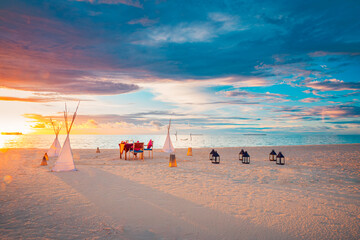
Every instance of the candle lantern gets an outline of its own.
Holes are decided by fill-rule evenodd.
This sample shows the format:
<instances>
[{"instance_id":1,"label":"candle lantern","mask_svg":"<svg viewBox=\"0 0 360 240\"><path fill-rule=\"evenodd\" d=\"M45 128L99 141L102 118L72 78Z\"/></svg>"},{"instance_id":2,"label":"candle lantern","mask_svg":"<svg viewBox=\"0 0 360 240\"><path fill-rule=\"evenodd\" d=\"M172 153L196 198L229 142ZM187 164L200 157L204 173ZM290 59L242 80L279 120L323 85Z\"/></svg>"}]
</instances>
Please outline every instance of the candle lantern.
<instances>
[{"instance_id":1,"label":"candle lantern","mask_svg":"<svg viewBox=\"0 0 360 240\"><path fill-rule=\"evenodd\" d=\"M177 167L176 159L175 154L170 154L169 167Z\"/></svg>"},{"instance_id":2,"label":"candle lantern","mask_svg":"<svg viewBox=\"0 0 360 240\"><path fill-rule=\"evenodd\" d=\"M47 162L47 158L46 160L47 155L45 152L45 156L44 154L42 161L40 165L43 166L47 166L48 165Z\"/></svg>"},{"instance_id":3,"label":"candle lantern","mask_svg":"<svg viewBox=\"0 0 360 240\"><path fill-rule=\"evenodd\" d=\"M192 148L190 146L188 149L187 156L192 156Z\"/></svg>"},{"instance_id":4,"label":"candle lantern","mask_svg":"<svg viewBox=\"0 0 360 240\"><path fill-rule=\"evenodd\" d=\"M212 156L212 159L211 160L213 164L219 164L220 162L220 156L215 150Z\"/></svg>"},{"instance_id":5,"label":"candle lantern","mask_svg":"<svg viewBox=\"0 0 360 240\"><path fill-rule=\"evenodd\" d=\"M272 161L276 161L276 155L277 155L275 151L273 149L269 155L269 160Z\"/></svg>"},{"instance_id":6,"label":"candle lantern","mask_svg":"<svg viewBox=\"0 0 360 240\"><path fill-rule=\"evenodd\" d=\"M243 161L244 150L242 148L239 154L239 161Z\"/></svg>"},{"instance_id":7,"label":"candle lantern","mask_svg":"<svg viewBox=\"0 0 360 240\"><path fill-rule=\"evenodd\" d=\"M212 161L213 153L214 155L215 151L213 148L209 155L209 160Z\"/></svg>"},{"instance_id":8,"label":"candle lantern","mask_svg":"<svg viewBox=\"0 0 360 240\"><path fill-rule=\"evenodd\" d=\"M281 165L285 165L285 158L281 152L279 152L276 158L276 164Z\"/></svg>"},{"instance_id":9,"label":"candle lantern","mask_svg":"<svg viewBox=\"0 0 360 240\"><path fill-rule=\"evenodd\" d=\"M243 158L242 163L245 164L250 164L250 156L247 152L246 150L243 155Z\"/></svg>"}]
</instances>

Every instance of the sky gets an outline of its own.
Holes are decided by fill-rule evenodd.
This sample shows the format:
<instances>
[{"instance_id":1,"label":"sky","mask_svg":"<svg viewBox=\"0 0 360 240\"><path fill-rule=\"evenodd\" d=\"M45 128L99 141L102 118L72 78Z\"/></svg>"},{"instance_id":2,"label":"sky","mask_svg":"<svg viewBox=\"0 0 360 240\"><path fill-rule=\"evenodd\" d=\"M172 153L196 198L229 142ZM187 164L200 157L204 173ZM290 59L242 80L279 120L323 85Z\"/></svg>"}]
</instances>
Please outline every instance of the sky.
<instances>
[{"instance_id":1,"label":"sky","mask_svg":"<svg viewBox=\"0 0 360 240\"><path fill-rule=\"evenodd\" d=\"M1 0L0 7L0 132L18 131L31 134L53 134L50 118L58 125L63 125L64 102L71 114L80 100L80 105L72 133L77 134L165 134L168 121L172 119L171 131L180 134L219 134L278 133L360 134L360 23L359 18L360 2L356 0L338 1L274 0L270 1L206 0L188 1L144 0Z\"/></svg>"}]
</instances>

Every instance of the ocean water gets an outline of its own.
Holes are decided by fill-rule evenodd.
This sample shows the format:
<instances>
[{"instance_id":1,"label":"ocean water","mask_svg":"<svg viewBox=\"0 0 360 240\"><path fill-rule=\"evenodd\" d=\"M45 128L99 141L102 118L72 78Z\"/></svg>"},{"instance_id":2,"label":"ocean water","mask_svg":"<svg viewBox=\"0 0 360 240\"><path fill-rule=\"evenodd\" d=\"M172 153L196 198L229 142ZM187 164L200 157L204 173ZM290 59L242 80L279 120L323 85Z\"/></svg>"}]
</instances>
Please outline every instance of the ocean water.
<instances>
[{"instance_id":1,"label":"ocean water","mask_svg":"<svg viewBox=\"0 0 360 240\"><path fill-rule=\"evenodd\" d=\"M269 134L267 135L243 135L197 135L193 136L185 135L171 136L172 141L175 148L184 148L191 147L195 148L210 147L214 148L219 147L236 147L259 146L273 146L296 145L310 145L333 144L345 144L360 143L360 135L304 135L300 134L282 135ZM117 149L119 143L123 140L138 141L147 143L151 138L154 142L154 148L162 148L165 141L166 135L79 135L71 135L70 138L71 145L73 149L94 149L98 147L101 149ZM50 147L54 139L54 135L0 135L0 148L39 148L46 149ZM61 144L64 142L66 135L59 135L59 140Z\"/></svg>"}]
</instances>

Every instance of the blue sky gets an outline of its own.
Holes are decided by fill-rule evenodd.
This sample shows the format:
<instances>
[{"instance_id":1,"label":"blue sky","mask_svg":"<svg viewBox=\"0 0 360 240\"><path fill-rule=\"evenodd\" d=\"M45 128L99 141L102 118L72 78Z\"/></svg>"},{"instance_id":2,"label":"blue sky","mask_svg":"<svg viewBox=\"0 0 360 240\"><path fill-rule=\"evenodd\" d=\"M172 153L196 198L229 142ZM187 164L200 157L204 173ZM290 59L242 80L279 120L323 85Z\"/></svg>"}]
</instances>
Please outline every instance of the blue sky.
<instances>
[{"instance_id":1,"label":"blue sky","mask_svg":"<svg viewBox=\"0 0 360 240\"><path fill-rule=\"evenodd\" d=\"M0 2L0 109L5 115L0 122L0 131L51 132L50 117L60 120L64 101L73 106L81 99L79 114L75 127L75 133L112 134L161 134L171 115L173 120L173 130L182 133L268 133L309 132L347 134L360 134L360 80L360 23L358 16L360 5L358 1L165 1L100 0L64 1L30 1L6 0Z\"/></svg>"}]
</instances>

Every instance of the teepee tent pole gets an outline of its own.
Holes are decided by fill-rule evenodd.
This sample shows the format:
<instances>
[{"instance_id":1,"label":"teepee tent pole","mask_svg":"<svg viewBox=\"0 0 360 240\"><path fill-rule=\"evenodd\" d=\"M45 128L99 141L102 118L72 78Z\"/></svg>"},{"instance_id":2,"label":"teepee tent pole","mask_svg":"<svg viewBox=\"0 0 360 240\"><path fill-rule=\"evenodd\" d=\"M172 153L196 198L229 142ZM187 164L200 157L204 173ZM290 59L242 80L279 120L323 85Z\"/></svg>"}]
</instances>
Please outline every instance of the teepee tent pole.
<instances>
[{"instance_id":1,"label":"teepee tent pole","mask_svg":"<svg viewBox=\"0 0 360 240\"><path fill-rule=\"evenodd\" d=\"M68 125L67 115L68 111L67 113L67 106L65 102L65 108L64 115L65 125L67 133L68 134L69 134Z\"/></svg>"},{"instance_id":2,"label":"teepee tent pole","mask_svg":"<svg viewBox=\"0 0 360 240\"><path fill-rule=\"evenodd\" d=\"M69 131L70 132L73 125L75 119L77 115L78 108L80 103L80 102L79 100L77 107L73 116L72 121L70 126Z\"/></svg>"},{"instance_id":3,"label":"teepee tent pole","mask_svg":"<svg viewBox=\"0 0 360 240\"><path fill-rule=\"evenodd\" d=\"M51 117L50 120L54 131L56 135L56 131L54 123Z\"/></svg>"},{"instance_id":4,"label":"teepee tent pole","mask_svg":"<svg viewBox=\"0 0 360 240\"><path fill-rule=\"evenodd\" d=\"M61 149L61 145L58 139L58 136L61 129L62 128L58 126L56 129L54 122L51 117L50 119L51 123L52 124L55 135L55 138L50 148L47 152L47 155L50 157L57 157L60 153Z\"/></svg>"},{"instance_id":5,"label":"teepee tent pole","mask_svg":"<svg viewBox=\"0 0 360 240\"><path fill-rule=\"evenodd\" d=\"M59 172L64 171L76 171L71 147L70 142L70 132L77 115L77 113L80 102L79 102L77 106L76 110L73 115L71 123L69 125L68 118L68 112L66 102L65 104L64 119L67 132L67 136L63 145L63 147L57 160L52 170L53 171Z\"/></svg>"},{"instance_id":6,"label":"teepee tent pole","mask_svg":"<svg viewBox=\"0 0 360 240\"><path fill-rule=\"evenodd\" d=\"M59 124L56 128L54 122L51 117L50 119L51 123L53 127L54 132L56 135L57 136L58 136L61 130L61 126Z\"/></svg>"}]
</instances>

